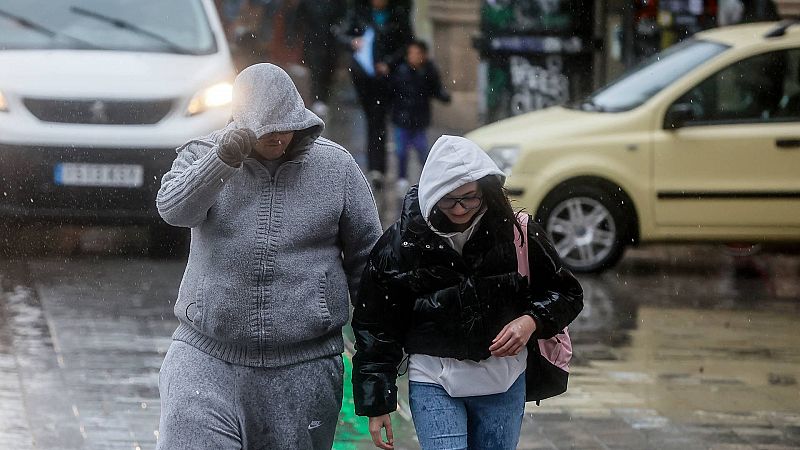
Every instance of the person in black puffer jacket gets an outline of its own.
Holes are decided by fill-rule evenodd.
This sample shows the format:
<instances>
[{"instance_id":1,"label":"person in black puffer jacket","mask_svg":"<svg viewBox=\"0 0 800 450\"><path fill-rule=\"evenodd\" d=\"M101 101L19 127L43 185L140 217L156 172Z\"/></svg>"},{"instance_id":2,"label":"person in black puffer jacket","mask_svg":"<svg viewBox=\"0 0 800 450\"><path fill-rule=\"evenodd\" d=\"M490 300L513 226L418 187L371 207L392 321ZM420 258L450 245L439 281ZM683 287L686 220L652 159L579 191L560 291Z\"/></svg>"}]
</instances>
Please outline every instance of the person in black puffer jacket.
<instances>
[{"instance_id":1,"label":"person in black puffer jacket","mask_svg":"<svg viewBox=\"0 0 800 450\"><path fill-rule=\"evenodd\" d=\"M354 305L353 327L356 339L356 352L353 359L353 386L356 414L370 417L370 430L375 446L391 450L393 439L389 414L397 409L397 374L404 352L409 354L410 404L419 441L423 450L440 448L511 449L517 446L526 396L525 375L529 343L554 336L575 319L584 306L580 283L562 264L546 233L532 222L527 226L528 257L532 282L518 273L514 226L522 236L522 229L503 190L504 174L476 144L462 137L443 136L434 144L422 172L419 187L413 187L406 196L401 218L384 233L371 252ZM381 429L385 427L388 441L383 440Z\"/></svg>"}]
</instances>

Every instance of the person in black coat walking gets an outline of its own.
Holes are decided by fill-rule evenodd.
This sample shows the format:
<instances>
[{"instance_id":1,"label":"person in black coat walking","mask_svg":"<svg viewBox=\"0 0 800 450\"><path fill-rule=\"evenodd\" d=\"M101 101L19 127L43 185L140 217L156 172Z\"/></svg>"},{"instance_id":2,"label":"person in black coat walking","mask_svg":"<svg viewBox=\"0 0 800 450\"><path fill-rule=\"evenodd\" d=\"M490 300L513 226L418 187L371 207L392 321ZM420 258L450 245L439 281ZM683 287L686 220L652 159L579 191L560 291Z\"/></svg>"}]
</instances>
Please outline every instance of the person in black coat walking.
<instances>
[{"instance_id":1,"label":"person in black coat walking","mask_svg":"<svg viewBox=\"0 0 800 450\"><path fill-rule=\"evenodd\" d=\"M393 449L390 413L397 409L397 375L404 352L409 355L409 391L411 411L422 450L436 450L445 448L509 450L517 447L527 391L538 387L527 382L526 370L535 375L538 366L531 365L539 354L537 339L551 339L575 319L583 307L582 286L563 264L543 229L529 220L525 234L502 188L505 176L487 154L471 141L461 137L443 136L433 145L418 186L408 191L400 220L385 232L372 250L354 303L353 324L356 352L353 359L353 391L356 414L369 417L369 429L376 447ZM530 276L523 276L518 269L518 254L528 259ZM527 244L528 253L518 251L515 229Z\"/></svg>"},{"instance_id":2,"label":"person in black coat walking","mask_svg":"<svg viewBox=\"0 0 800 450\"><path fill-rule=\"evenodd\" d=\"M391 97L389 82L389 75L401 61L407 44L413 38L410 20L410 11L405 2L395 2L391 0L369 0L369 4L358 4L351 9L339 36L350 47L353 56L350 69L353 83L367 119L367 146L369 175L376 187L381 186L386 169L386 123Z\"/></svg>"},{"instance_id":3,"label":"person in black coat walking","mask_svg":"<svg viewBox=\"0 0 800 450\"><path fill-rule=\"evenodd\" d=\"M394 126L395 146L399 166L397 188L398 192L405 194L408 187L407 174L408 156L411 146L418 152L421 164L425 162L428 152L426 132L431 122L431 110L430 99L435 98L446 103L450 102L450 96L443 86L436 66L428 57L428 46L423 40L413 40L407 47L406 58L393 72L390 77L391 89L393 95L391 120Z\"/></svg>"},{"instance_id":4,"label":"person in black coat walking","mask_svg":"<svg viewBox=\"0 0 800 450\"><path fill-rule=\"evenodd\" d=\"M346 0L300 0L293 14L292 27L294 32L303 31L303 59L310 72L311 90L311 110L325 120L328 114L328 105L331 93L331 85L336 65L340 43L337 38L336 31L340 28L346 12Z\"/></svg>"}]
</instances>

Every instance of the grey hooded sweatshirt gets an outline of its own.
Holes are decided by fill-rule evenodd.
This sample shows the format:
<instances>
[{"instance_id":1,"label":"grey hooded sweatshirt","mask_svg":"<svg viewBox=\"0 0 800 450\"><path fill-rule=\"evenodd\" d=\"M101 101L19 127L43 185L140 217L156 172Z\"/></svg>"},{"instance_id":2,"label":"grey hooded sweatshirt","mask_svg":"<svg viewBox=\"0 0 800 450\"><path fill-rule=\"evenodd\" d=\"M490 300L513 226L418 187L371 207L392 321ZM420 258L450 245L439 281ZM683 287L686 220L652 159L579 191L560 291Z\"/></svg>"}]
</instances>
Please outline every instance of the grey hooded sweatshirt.
<instances>
[{"instance_id":1,"label":"grey hooded sweatshirt","mask_svg":"<svg viewBox=\"0 0 800 450\"><path fill-rule=\"evenodd\" d=\"M163 178L157 198L158 211L168 224L191 228L190 253L174 310L180 324L172 337L230 363L258 367L277 367L342 353L343 347L341 329L349 317L348 291L354 296L368 255L381 232L376 206L365 177L348 151L333 142L319 136L325 124L305 107L289 75L272 64L258 64L241 71L234 84L233 120L227 127L250 128L260 137L272 131L296 131L285 159L273 176L258 160L248 157L238 169L227 165L217 156L216 147L224 129L191 141L178 148L178 155L171 169Z\"/></svg>"}]
</instances>

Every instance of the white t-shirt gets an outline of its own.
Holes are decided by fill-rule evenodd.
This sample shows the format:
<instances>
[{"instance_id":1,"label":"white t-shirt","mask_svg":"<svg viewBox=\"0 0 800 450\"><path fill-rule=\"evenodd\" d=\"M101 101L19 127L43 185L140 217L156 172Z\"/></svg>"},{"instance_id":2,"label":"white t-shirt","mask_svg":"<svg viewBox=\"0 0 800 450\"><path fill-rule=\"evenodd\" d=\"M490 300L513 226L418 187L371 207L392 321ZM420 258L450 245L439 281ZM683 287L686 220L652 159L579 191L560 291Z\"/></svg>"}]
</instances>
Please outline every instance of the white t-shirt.
<instances>
[{"instance_id":1,"label":"white t-shirt","mask_svg":"<svg viewBox=\"0 0 800 450\"><path fill-rule=\"evenodd\" d=\"M459 360L452 358L444 358L421 354L413 354L409 356L408 371L410 381L436 384L441 386L453 397L462 397L497 394L506 392L526 369L527 347L523 349L518 355L507 357L497 357L491 356L487 359L477 362L469 360ZM471 238L485 212L480 212L471 225L463 232L442 233L436 232L461 255L465 243Z\"/></svg>"},{"instance_id":2,"label":"white t-shirt","mask_svg":"<svg viewBox=\"0 0 800 450\"><path fill-rule=\"evenodd\" d=\"M527 347L523 349L517 356L497 357L491 356L487 359L477 362L469 360L460 360L420 354L413 354L409 356L409 367L408 372L410 381L429 383L440 385L446 390L451 397L462 397L497 394L506 392L526 369Z\"/></svg>"}]
</instances>

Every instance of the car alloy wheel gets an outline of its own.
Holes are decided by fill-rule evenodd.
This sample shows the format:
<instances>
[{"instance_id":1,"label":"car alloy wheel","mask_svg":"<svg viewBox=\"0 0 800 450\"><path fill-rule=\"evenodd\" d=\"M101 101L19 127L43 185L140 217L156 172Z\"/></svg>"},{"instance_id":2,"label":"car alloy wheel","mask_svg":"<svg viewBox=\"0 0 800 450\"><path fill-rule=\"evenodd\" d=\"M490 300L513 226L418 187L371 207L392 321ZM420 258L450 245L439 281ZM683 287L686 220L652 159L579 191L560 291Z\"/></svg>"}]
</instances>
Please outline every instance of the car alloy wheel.
<instances>
[{"instance_id":1,"label":"car alloy wheel","mask_svg":"<svg viewBox=\"0 0 800 450\"><path fill-rule=\"evenodd\" d=\"M607 207L600 202L590 197L572 197L557 203L547 218L545 226L553 241L558 254L567 265L578 271L589 270L602 265L617 249L618 243L617 225L614 217Z\"/></svg>"}]
</instances>

